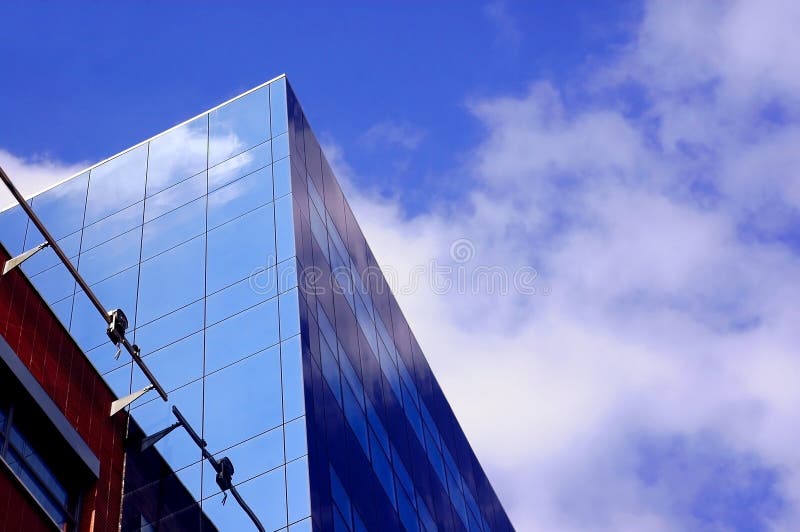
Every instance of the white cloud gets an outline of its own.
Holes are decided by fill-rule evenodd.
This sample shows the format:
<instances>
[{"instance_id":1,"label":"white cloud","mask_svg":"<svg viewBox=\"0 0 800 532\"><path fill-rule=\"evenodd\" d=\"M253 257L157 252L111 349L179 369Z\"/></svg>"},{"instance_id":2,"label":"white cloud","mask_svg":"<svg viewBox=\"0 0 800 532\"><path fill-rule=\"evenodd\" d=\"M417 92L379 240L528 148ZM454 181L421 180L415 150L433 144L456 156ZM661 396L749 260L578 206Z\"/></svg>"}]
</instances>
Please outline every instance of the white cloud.
<instances>
[{"instance_id":1,"label":"white cloud","mask_svg":"<svg viewBox=\"0 0 800 532\"><path fill-rule=\"evenodd\" d=\"M468 164L481 184L470 196L471 208L457 209L435 204L430 213L407 220L394 201L351 191L351 203L379 260L405 273L433 257L446 258L451 241L468 236L476 245L478 262L511 266L529 262L541 273L537 282L552 289L549 296L437 295L425 287L400 299L409 321L516 526L522 530L724 530L751 527L785 530L800 527L800 467L793 444L800 435L795 419L800 408L797 309L800 286L799 253L776 237L796 223L798 189L796 89L800 71L783 51L795 49L797 6L738 2L711 4L650 2L636 38L624 55L606 66L580 110L566 108L558 88L540 80L525 95L470 102L470 108L487 132ZM645 110L633 117L604 96L632 83L648 93ZM684 442L656 461L641 449L640 440ZM787 110L781 121L762 118L768 104ZM739 515L725 506L737 504L733 492L752 506ZM751 476L774 474L774 479L754 488ZM658 472L656 480L645 478L648 466ZM735 37L742 36L756 49L745 48ZM757 238L743 233L742 228L757 230ZM707 506L704 518L695 505Z\"/></svg>"},{"instance_id":2,"label":"white cloud","mask_svg":"<svg viewBox=\"0 0 800 532\"><path fill-rule=\"evenodd\" d=\"M412 150L419 146L420 142L427 136L425 131L406 122L388 120L379 122L368 128L361 138L361 143L368 148L401 148L407 150Z\"/></svg>"},{"instance_id":3,"label":"white cloud","mask_svg":"<svg viewBox=\"0 0 800 532\"><path fill-rule=\"evenodd\" d=\"M9 176L17 188L25 197L43 190L79 171L87 165L81 163L75 164L67 164L46 156L37 156L26 158L14 155L0 147L0 165ZM4 185L0 189L0 210L3 210L17 203Z\"/></svg>"},{"instance_id":4,"label":"white cloud","mask_svg":"<svg viewBox=\"0 0 800 532\"><path fill-rule=\"evenodd\" d=\"M507 3L503 0L494 0L484 5L484 13L488 19L495 28L498 34L498 41L502 43L516 44L519 43L523 36L516 20L508 11Z\"/></svg>"}]
</instances>

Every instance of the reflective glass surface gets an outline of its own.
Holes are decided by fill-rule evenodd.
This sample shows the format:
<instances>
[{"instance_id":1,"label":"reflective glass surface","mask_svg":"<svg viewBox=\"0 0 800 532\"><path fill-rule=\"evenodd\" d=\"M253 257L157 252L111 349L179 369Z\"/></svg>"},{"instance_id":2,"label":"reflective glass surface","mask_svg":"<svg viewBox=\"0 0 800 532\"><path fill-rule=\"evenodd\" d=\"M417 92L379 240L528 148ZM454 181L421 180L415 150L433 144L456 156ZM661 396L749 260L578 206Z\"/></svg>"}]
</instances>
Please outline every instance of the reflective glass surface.
<instances>
[{"instance_id":1,"label":"reflective glass surface","mask_svg":"<svg viewBox=\"0 0 800 532\"><path fill-rule=\"evenodd\" d=\"M107 308L123 308L130 321L128 338L140 346L145 362L170 394L167 405L151 393L134 402L130 412L148 435L174 423L170 404L178 406L218 459L227 455L235 465L233 481L268 530L308 531L316 519L325 530L511 530L511 526L383 278L350 208L287 82L282 77L110 160L31 200ZM117 360L105 334L105 322L53 255L42 252L25 270L118 396L146 386L147 380L125 353ZM171 482L182 482L217 530L249 530L250 520L234 502L223 506L213 472L187 434L177 429L154 446L174 472ZM0 213L0 238L13 254L39 242L18 207ZM185 505L163 519L164 528L191 518Z\"/></svg>"}]
</instances>

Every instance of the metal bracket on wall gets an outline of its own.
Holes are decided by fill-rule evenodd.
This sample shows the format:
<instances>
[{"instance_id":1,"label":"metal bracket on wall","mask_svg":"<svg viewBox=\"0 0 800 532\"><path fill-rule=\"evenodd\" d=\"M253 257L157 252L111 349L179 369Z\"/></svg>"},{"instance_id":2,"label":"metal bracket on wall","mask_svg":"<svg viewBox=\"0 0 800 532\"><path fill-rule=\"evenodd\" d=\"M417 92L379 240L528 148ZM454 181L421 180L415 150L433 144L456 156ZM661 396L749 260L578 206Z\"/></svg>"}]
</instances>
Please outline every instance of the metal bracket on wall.
<instances>
[{"instance_id":1,"label":"metal bracket on wall","mask_svg":"<svg viewBox=\"0 0 800 532\"><path fill-rule=\"evenodd\" d=\"M207 449L207 443L196 432L174 404L171 409L178 421L170 426L142 439L140 445L140 451L144 451L151 447L179 426L183 427L190 437L201 450L203 458L207 460L216 473L216 482L227 499L227 492L230 492L260 532L265 532L265 529L253 511L245 501L232 482L232 477L234 473L234 467L230 459L226 457L217 460Z\"/></svg>"},{"instance_id":2,"label":"metal bracket on wall","mask_svg":"<svg viewBox=\"0 0 800 532\"><path fill-rule=\"evenodd\" d=\"M16 267L20 265L29 258L50 245L48 242L44 242L29 250L24 252L17 256L10 259L5 263L3 268L2 275L5 275Z\"/></svg>"}]
</instances>

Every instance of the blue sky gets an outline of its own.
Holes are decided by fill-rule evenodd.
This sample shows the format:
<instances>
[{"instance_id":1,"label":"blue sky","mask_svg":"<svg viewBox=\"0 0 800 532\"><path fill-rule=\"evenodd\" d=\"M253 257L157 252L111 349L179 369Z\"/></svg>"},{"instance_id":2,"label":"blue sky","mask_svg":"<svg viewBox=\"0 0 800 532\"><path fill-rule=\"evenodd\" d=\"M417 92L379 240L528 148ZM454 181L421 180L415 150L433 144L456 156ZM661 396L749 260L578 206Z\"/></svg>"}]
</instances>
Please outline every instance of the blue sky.
<instances>
[{"instance_id":1,"label":"blue sky","mask_svg":"<svg viewBox=\"0 0 800 532\"><path fill-rule=\"evenodd\" d=\"M402 170L381 184L387 193L402 187L404 202L413 211L430 198L429 190L439 194L458 193L459 188L434 177L450 168L480 135L479 125L464 110L465 99L507 91L523 92L532 77L547 76L567 82L597 55L618 44L637 7L617 2L578 4L567 9L542 2L534 9L521 5L445 4L364 3L343 11L327 3L230 3L226 5L170 3L88 4L81 6L20 2L3 9L10 31L0 46L0 66L11 83L5 84L0 113L13 135L6 135L3 147L20 156L47 155L65 162L98 161L282 72L287 72L316 128L352 150L352 162L372 173L389 163ZM415 138L424 131L413 156L389 151L399 146L364 142L364 133L379 124L393 124L397 135Z\"/></svg>"},{"instance_id":2,"label":"blue sky","mask_svg":"<svg viewBox=\"0 0 800 532\"><path fill-rule=\"evenodd\" d=\"M119 151L279 73L286 71L346 190L354 210L464 428L518 529L540 531L800 530L800 470L796 450L800 404L799 314L800 110L800 7L783 0L706 2L648 0L643 2L518 2L357 4L349 7L287 3L289 7L133 4L60 8L42 4L5 7L0 69L4 77L1 110L0 162L30 191ZM458 289L442 294L427 266L435 261L472 274L490 269L518 280L520 272L532 273L535 290Z\"/></svg>"}]
</instances>

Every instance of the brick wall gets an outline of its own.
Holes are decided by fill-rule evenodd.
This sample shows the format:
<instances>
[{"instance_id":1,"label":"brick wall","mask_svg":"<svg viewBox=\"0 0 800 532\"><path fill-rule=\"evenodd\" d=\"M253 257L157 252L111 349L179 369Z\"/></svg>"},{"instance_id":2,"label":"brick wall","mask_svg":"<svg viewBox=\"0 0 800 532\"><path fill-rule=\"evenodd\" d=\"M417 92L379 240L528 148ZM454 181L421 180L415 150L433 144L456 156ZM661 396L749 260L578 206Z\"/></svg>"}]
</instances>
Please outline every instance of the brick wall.
<instances>
[{"instance_id":1,"label":"brick wall","mask_svg":"<svg viewBox=\"0 0 800 532\"><path fill-rule=\"evenodd\" d=\"M110 418L108 414L111 402L116 398L86 357L18 267L0 279L0 333L46 391L100 460L100 478L84 496L80 516L79 531L84 532L101 532L118 530L120 515L125 433L127 420L124 412ZM15 507L19 494L4 488L0 480L0 530L33 532L37 531L34 521L21 521L14 511L3 511ZM0 270L8 257L6 250L0 245ZM28 515L22 508L19 513Z\"/></svg>"}]
</instances>

